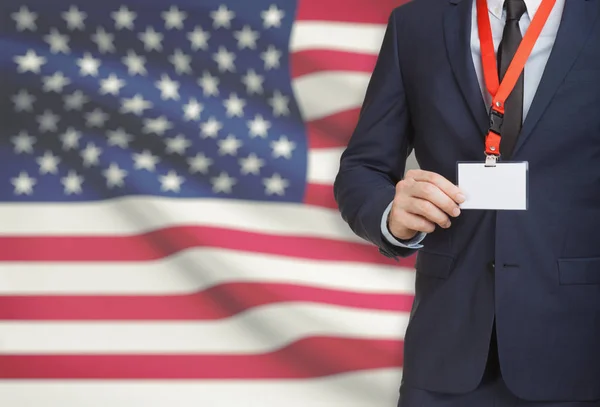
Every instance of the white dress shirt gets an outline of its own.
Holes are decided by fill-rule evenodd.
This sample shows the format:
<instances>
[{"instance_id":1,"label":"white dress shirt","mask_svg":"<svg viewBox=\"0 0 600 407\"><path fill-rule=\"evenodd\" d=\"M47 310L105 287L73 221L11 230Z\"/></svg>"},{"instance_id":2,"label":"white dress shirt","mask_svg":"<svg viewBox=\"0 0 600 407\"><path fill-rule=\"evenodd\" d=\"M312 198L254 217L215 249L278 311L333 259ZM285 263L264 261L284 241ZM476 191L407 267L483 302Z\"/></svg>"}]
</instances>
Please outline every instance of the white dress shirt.
<instances>
[{"instance_id":1,"label":"white dress shirt","mask_svg":"<svg viewBox=\"0 0 600 407\"><path fill-rule=\"evenodd\" d=\"M554 7L525 65L524 74L523 119L526 117L532 102L552 49L557 34L566 0L556 0ZM470 47L474 66L486 106L490 107L492 99L486 88L482 69L480 43L478 31L476 1L473 0L471 26ZM497 51L503 32L506 19L506 12L503 6L505 0L487 0L489 14L495 51ZM387 226L387 220L392 204L390 203L383 215L381 223L381 229L383 234L390 243L396 246L417 249L422 247L421 242L425 237L426 233L419 233L409 241L402 242L394 238ZM542 0L524 0L527 10L521 18L519 24L522 35L524 35L540 5Z\"/></svg>"}]
</instances>

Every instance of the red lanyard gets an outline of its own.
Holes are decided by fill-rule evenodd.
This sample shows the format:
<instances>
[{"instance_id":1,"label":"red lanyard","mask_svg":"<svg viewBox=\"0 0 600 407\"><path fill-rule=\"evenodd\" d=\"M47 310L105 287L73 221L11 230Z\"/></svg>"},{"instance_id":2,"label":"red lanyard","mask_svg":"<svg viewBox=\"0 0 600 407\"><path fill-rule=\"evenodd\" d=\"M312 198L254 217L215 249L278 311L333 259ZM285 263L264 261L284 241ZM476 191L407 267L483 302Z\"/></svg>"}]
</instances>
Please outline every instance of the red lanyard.
<instances>
[{"instance_id":1,"label":"red lanyard","mask_svg":"<svg viewBox=\"0 0 600 407\"><path fill-rule=\"evenodd\" d=\"M476 0L477 10L478 29L480 41L482 61L485 83L488 91L493 98L490 113L490 126L486 139L486 156L500 156L500 129L504 113L504 103L515 86L529 56L547 20L556 0L542 0L541 4L523 38L513 58L501 83L500 84L490 22L486 0Z\"/></svg>"}]
</instances>

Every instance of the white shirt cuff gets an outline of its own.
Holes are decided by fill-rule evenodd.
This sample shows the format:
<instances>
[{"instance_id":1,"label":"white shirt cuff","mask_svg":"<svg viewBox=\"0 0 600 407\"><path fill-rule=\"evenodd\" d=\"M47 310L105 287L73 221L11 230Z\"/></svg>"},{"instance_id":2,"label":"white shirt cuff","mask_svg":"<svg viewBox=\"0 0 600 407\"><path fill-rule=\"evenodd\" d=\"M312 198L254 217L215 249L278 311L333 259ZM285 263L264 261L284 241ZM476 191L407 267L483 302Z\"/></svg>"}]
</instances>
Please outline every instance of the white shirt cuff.
<instances>
[{"instance_id":1,"label":"white shirt cuff","mask_svg":"<svg viewBox=\"0 0 600 407\"><path fill-rule=\"evenodd\" d=\"M410 240L402 241L399 240L394 237L389 230L387 224L387 219L392 207L392 201L386 209L383 214L381 222L381 231L383 235L389 243L395 246L404 248L413 249L419 249L424 246L420 244L426 236L426 233L420 232L412 238Z\"/></svg>"}]
</instances>

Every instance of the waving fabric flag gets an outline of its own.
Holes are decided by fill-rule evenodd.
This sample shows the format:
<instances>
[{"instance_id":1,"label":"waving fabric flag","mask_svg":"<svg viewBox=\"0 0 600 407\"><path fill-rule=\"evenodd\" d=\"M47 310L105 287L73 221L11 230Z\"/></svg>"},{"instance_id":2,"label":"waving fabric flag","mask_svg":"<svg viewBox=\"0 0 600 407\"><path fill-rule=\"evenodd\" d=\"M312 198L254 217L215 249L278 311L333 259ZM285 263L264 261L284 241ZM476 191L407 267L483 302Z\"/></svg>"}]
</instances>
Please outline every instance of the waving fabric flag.
<instances>
[{"instance_id":1,"label":"waving fabric flag","mask_svg":"<svg viewBox=\"0 0 600 407\"><path fill-rule=\"evenodd\" d=\"M0 401L10 406L201 406L355 406L387 406L395 404L402 366L402 339L413 297L412 259L393 262L353 235L336 211L331 189L340 154L354 126L390 11L400 2L360 0L246 1L187 0L163 1L132 0L4 1L0 7L0 117Z\"/></svg>"}]
</instances>

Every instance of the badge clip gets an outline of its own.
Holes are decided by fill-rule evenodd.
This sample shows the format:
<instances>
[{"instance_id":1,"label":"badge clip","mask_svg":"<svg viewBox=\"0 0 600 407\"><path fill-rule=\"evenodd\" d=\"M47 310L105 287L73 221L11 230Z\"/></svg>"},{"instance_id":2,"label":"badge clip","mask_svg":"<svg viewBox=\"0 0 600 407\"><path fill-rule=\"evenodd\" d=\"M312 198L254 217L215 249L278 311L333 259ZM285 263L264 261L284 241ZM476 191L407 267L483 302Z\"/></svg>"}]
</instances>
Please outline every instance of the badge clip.
<instances>
[{"instance_id":1,"label":"badge clip","mask_svg":"<svg viewBox=\"0 0 600 407\"><path fill-rule=\"evenodd\" d=\"M496 167L498 156L489 154L487 154L486 157L485 163L485 167Z\"/></svg>"}]
</instances>

